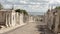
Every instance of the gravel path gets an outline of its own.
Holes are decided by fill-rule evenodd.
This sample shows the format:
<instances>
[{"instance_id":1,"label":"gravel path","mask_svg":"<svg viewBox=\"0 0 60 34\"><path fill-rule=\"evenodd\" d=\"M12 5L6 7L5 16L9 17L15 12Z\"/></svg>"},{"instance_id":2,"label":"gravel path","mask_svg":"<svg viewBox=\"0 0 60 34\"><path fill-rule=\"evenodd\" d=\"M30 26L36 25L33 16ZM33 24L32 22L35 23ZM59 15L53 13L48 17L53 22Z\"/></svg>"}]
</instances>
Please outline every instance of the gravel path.
<instances>
[{"instance_id":1,"label":"gravel path","mask_svg":"<svg viewBox=\"0 0 60 34\"><path fill-rule=\"evenodd\" d=\"M52 32L48 29L47 28L45 25L47 24L41 22L38 22L34 23L29 23L26 25L13 30L2 34L40 34L42 32L46 32L43 34L53 34L53 32ZM41 27L42 25L43 28L41 29ZM41 30L42 30L43 31L39 31ZM46 29L45 30L45 28L46 28Z\"/></svg>"},{"instance_id":2,"label":"gravel path","mask_svg":"<svg viewBox=\"0 0 60 34\"><path fill-rule=\"evenodd\" d=\"M39 34L41 33L37 30L36 26L38 25L35 23L28 23L28 24L22 27L20 27L11 31L4 33L2 34Z\"/></svg>"}]
</instances>

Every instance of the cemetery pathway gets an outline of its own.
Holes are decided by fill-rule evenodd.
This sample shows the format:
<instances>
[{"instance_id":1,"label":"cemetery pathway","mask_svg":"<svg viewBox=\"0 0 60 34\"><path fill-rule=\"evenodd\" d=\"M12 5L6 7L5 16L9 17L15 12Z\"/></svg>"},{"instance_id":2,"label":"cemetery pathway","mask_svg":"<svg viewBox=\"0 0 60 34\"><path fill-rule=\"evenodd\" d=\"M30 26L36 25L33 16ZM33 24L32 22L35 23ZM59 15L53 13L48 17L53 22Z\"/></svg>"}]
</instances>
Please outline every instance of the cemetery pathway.
<instances>
[{"instance_id":1,"label":"cemetery pathway","mask_svg":"<svg viewBox=\"0 0 60 34\"><path fill-rule=\"evenodd\" d=\"M33 23L29 23L24 26L17 28L8 32L2 34L41 34L43 31L43 34L53 34L50 30L48 30L45 23L39 22L31 22ZM41 29L41 27L42 25L43 29ZM45 28L47 29L44 29ZM44 33L44 32L45 32L46 33Z\"/></svg>"}]
</instances>

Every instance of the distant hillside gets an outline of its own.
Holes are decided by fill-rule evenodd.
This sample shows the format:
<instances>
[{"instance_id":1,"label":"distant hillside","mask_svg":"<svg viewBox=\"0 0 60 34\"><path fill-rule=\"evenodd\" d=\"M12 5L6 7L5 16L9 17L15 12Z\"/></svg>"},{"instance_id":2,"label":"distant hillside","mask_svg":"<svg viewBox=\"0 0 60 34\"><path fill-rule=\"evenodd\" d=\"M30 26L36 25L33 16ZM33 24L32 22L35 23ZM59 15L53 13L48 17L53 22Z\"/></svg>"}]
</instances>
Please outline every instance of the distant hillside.
<instances>
[{"instance_id":1,"label":"distant hillside","mask_svg":"<svg viewBox=\"0 0 60 34\"><path fill-rule=\"evenodd\" d=\"M33 15L43 15L45 13L43 12L28 12L28 14Z\"/></svg>"}]
</instances>

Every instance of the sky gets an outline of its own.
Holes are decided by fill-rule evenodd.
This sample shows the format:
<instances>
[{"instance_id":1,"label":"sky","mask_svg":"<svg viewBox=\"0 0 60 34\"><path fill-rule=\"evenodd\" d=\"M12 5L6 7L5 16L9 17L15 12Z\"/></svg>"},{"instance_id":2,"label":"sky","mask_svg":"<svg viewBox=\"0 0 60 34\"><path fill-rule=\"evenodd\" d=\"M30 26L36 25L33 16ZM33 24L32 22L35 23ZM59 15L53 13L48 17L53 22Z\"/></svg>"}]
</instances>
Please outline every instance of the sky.
<instances>
[{"instance_id":1,"label":"sky","mask_svg":"<svg viewBox=\"0 0 60 34\"><path fill-rule=\"evenodd\" d=\"M29 12L45 12L50 8L53 6L55 6L52 8L56 8L55 7L60 5L60 0L0 0L0 3L3 3L1 4L5 7L3 8L9 9L7 8L12 8L13 4L14 5L14 9L24 9L28 11ZM57 4L58 4L58 5L57 6Z\"/></svg>"}]
</instances>

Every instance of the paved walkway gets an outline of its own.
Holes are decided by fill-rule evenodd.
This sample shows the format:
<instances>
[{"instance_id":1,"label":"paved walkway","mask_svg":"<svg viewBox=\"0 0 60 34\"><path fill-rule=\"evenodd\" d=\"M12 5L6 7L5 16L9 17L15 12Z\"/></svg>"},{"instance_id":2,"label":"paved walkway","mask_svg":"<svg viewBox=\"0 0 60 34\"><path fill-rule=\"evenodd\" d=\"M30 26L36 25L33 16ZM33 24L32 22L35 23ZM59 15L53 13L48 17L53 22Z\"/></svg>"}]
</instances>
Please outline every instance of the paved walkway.
<instances>
[{"instance_id":1,"label":"paved walkway","mask_svg":"<svg viewBox=\"0 0 60 34\"><path fill-rule=\"evenodd\" d=\"M38 31L42 32L44 34L56 34L52 32L54 31L49 30L47 26L45 25L38 25L37 29L38 27Z\"/></svg>"},{"instance_id":2,"label":"paved walkway","mask_svg":"<svg viewBox=\"0 0 60 34\"><path fill-rule=\"evenodd\" d=\"M25 25L26 25L26 23L22 23L24 24L18 25L18 24L13 27L2 28L0 31L0 33L4 33L10 31L19 27L21 27Z\"/></svg>"},{"instance_id":3,"label":"paved walkway","mask_svg":"<svg viewBox=\"0 0 60 34\"><path fill-rule=\"evenodd\" d=\"M42 26L45 25L45 23L38 23L37 21L36 23L28 23L28 24L22 27L19 27L19 28L13 30L2 34L40 34L41 32L46 32L42 34L54 34L52 32L50 32L50 30L47 29L46 26ZM41 26L44 27L41 29ZM39 27L38 27L39 26ZM45 28L45 29L44 28ZM41 31L42 30L42 31Z\"/></svg>"},{"instance_id":4,"label":"paved walkway","mask_svg":"<svg viewBox=\"0 0 60 34\"><path fill-rule=\"evenodd\" d=\"M36 26L38 25L35 23L28 23L28 24L24 26L11 31L4 33L2 34L39 34L41 33L37 30Z\"/></svg>"}]
</instances>

